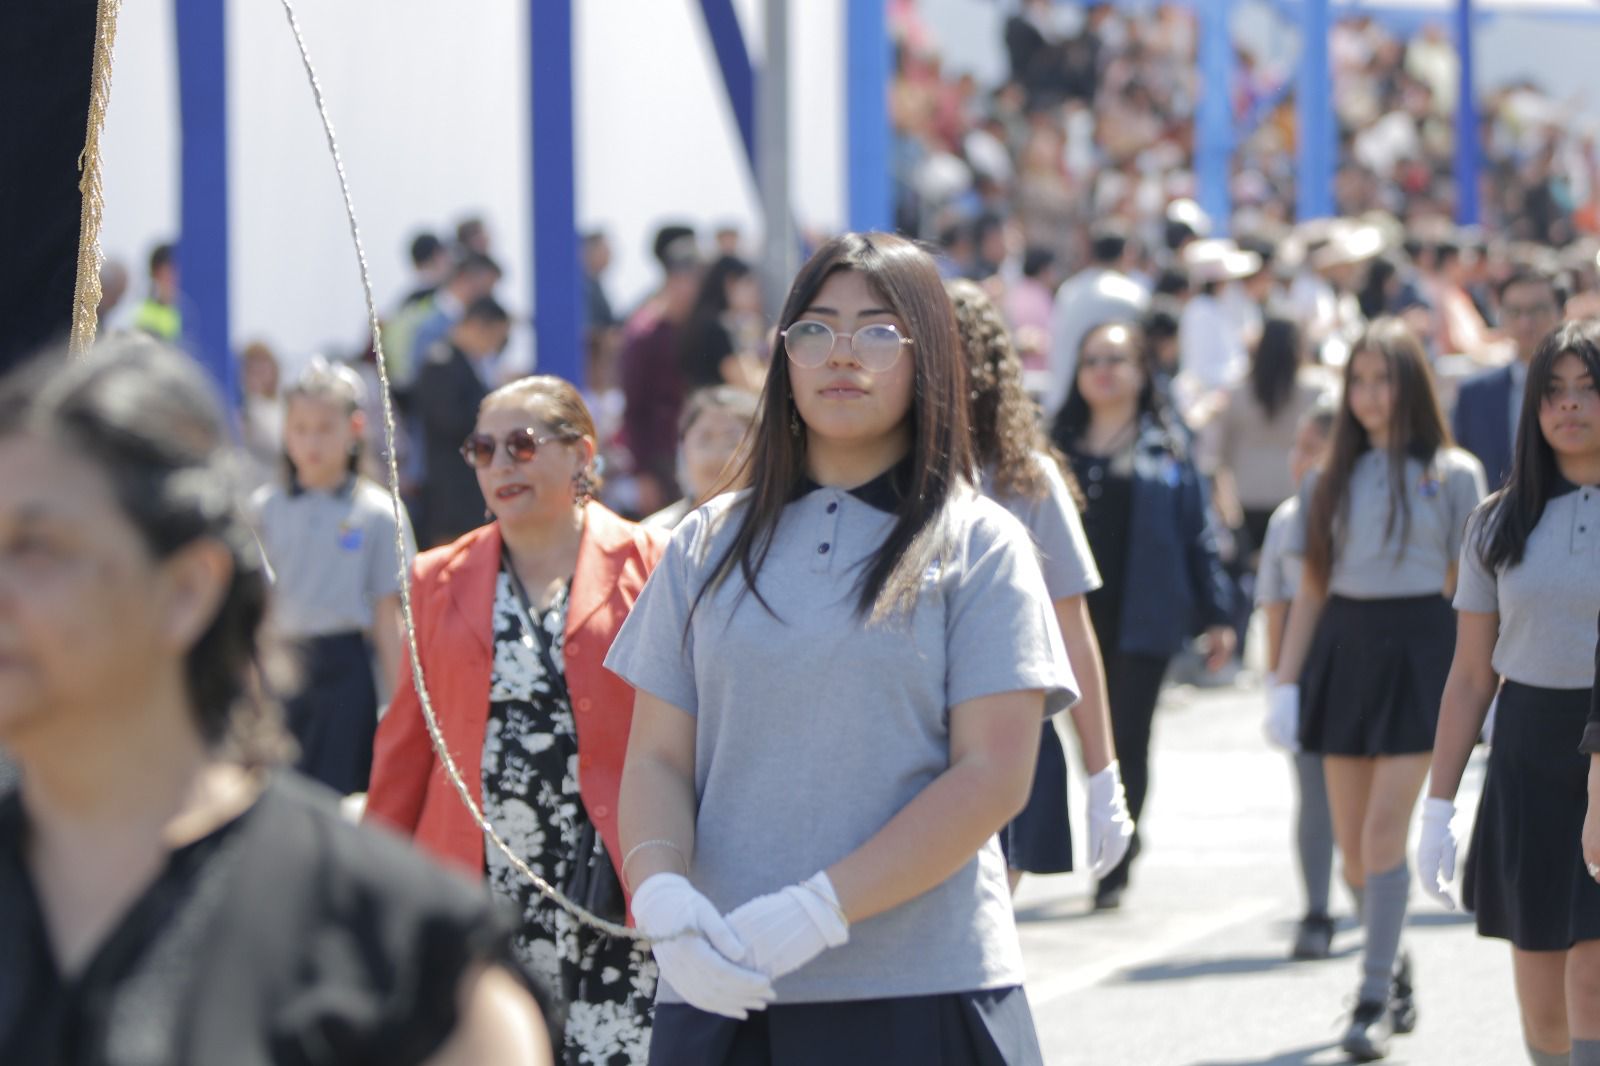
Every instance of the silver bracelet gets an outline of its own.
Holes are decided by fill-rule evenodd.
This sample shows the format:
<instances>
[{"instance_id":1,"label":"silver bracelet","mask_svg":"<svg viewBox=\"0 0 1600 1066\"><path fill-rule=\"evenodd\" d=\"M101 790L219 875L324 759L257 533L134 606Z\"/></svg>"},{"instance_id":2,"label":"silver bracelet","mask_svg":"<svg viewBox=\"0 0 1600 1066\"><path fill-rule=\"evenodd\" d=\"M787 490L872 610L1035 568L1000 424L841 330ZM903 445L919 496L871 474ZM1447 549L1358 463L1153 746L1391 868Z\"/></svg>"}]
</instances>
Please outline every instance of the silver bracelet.
<instances>
[{"instance_id":1,"label":"silver bracelet","mask_svg":"<svg viewBox=\"0 0 1600 1066\"><path fill-rule=\"evenodd\" d=\"M639 851L653 846L669 848L677 852L684 865L686 872L689 864L685 853L682 848L673 841L661 838L642 841L629 850L619 867L619 871L624 874L628 865Z\"/></svg>"}]
</instances>

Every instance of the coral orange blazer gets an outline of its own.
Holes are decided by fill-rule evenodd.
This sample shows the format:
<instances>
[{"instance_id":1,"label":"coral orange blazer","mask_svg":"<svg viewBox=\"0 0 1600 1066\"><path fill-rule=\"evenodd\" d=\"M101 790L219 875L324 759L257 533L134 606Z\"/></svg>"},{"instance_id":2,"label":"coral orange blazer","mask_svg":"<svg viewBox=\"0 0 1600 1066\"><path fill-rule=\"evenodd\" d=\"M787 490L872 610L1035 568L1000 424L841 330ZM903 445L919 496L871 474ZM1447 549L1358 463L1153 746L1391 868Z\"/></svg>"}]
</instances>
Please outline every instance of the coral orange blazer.
<instances>
[{"instance_id":1,"label":"coral orange blazer","mask_svg":"<svg viewBox=\"0 0 1600 1066\"><path fill-rule=\"evenodd\" d=\"M664 549L665 535L624 520L601 505L589 503L571 587L564 639L565 667L577 734L581 799L614 864L620 863L617 822L617 803L635 696L634 689L604 667L603 658ZM424 677L445 743L477 804L482 804L482 753L486 735L493 654L492 611L501 557L499 525L490 524L418 557L413 570L413 602ZM377 730L366 816L397 828L437 858L483 877L486 843L434 753L407 660L400 688Z\"/></svg>"}]
</instances>

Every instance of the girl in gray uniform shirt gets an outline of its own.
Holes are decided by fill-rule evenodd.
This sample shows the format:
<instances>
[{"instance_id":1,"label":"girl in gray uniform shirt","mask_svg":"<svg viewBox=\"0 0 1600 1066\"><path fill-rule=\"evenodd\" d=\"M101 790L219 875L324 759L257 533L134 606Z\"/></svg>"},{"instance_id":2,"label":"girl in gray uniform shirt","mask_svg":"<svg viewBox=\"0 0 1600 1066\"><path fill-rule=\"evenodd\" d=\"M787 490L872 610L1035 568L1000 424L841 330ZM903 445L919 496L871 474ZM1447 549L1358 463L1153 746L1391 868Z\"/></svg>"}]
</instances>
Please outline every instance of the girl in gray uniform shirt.
<instances>
[{"instance_id":1,"label":"girl in gray uniform shirt","mask_svg":"<svg viewBox=\"0 0 1600 1066\"><path fill-rule=\"evenodd\" d=\"M1346 881L1356 890L1366 932L1362 979L1342 1047L1360 1062L1383 1057L1393 1032L1410 1032L1416 1022L1409 962L1398 952L1410 885L1405 851L1410 818L1426 774L1441 697L1454 645L1455 622L1448 598L1468 516L1484 495L1483 468L1471 455L1451 445L1421 343L1399 319L1379 319L1371 324L1346 365L1342 405L1327 465L1302 488L1302 514L1287 548L1305 559L1271 693L1272 712L1305 751L1322 755L1332 818Z\"/></svg>"},{"instance_id":2,"label":"girl in gray uniform shirt","mask_svg":"<svg viewBox=\"0 0 1600 1066\"><path fill-rule=\"evenodd\" d=\"M1593 620L1600 606L1600 324L1591 321L1566 324L1546 337L1530 362L1510 480L1474 513L1461 554L1455 655L1443 697L1417 859L1419 879L1427 893L1453 910L1449 889L1458 850L1450 827L1457 788L1489 706L1498 693L1492 749L1463 880L1464 896L1481 936L1510 940L1522 1022L1531 1060L1537 1066L1569 1063L1600 1065L1600 866L1600 844L1600 814L1584 804L1599 747L1586 729L1594 678Z\"/></svg>"},{"instance_id":3,"label":"girl in gray uniform shirt","mask_svg":"<svg viewBox=\"0 0 1600 1066\"><path fill-rule=\"evenodd\" d=\"M1039 1064L1042 1058L1023 992L1019 943L996 833L1024 807L1037 757L1041 716L1066 708L1077 696L1033 546L1015 518L974 491L965 376L953 314L932 258L909 241L887 234L850 234L826 243L799 273L787 301L742 490L703 505L682 524L616 640L606 665L639 689L620 804L624 874L638 927L653 939L662 974L650 1061L660 1066L789 1063Z\"/></svg>"},{"instance_id":4,"label":"girl in gray uniform shirt","mask_svg":"<svg viewBox=\"0 0 1600 1066\"><path fill-rule=\"evenodd\" d=\"M1022 387L1022 365L1000 312L980 286L964 279L947 283L969 366L975 458L980 465L982 491L1020 520L1033 538L1070 663L1083 695L1070 712L1088 781L1089 861L1096 880L1110 872L1128 851L1134 830L1117 764L1105 696L1105 671L1084 595L1102 585L1078 511L1081 495L1066 459L1042 431L1037 408ZM1056 724L1044 722L1038 762L1028 805L1002 834L1013 892L1024 873L1059 873L1072 871L1072 838L1067 805L1067 763Z\"/></svg>"}]
</instances>

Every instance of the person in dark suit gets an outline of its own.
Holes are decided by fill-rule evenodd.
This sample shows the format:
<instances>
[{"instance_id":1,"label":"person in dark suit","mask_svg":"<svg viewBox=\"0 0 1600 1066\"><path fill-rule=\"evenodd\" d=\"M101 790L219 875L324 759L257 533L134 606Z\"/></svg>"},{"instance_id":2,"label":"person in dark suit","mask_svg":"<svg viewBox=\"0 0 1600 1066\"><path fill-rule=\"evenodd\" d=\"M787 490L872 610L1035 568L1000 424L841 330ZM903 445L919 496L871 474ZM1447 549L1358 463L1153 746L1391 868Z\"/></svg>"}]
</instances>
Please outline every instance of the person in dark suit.
<instances>
[{"instance_id":1,"label":"person in dark suit","mask_svg":"<svg viewBox=\"0 0 1600 1066\"><path fill-rule=\"evenodd\" d=\"M446 339L429 348L414 385L412 405L422 433L427 475L419 494L418 543L425 548L442 545L483 524L485 507L475 473L460 460L459 447L475 426L479 405L490 390L486 379L490 362L507 344L510 326L508 313L493 297L484 296L469 305Z\"/></svg>"},{"instance_id":2,"label":"person in dark suit","mask_svg":"<svg viewBox=\"0 0 1600 1066\"><path fill-rule=\"evenodd\" d=\"M1484 467L1490 489L1503 485L1510 470L1518 415L1521 407L1527 366L1540 341L1560 323L1564 298L1555 278L1525 265L1517 268L1498 286L1499 326L1515 345L1515 358L1510 364L1475 375L1461 383L1452 420L1456 442L1476 456Z\"/></svg>"}]
</instances>

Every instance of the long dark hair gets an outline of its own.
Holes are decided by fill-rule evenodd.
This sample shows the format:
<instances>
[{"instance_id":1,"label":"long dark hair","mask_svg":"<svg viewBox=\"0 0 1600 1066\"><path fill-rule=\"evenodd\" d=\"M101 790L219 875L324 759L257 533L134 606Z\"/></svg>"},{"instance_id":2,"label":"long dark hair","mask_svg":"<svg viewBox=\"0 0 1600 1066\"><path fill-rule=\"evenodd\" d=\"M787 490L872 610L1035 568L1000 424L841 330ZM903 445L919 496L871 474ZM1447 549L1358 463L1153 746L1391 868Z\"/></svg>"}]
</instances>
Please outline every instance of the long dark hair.
<instances>
[{"instance_id":1,"label":"long dark hair","mask_svg":"<svg viewBox=\"0 0 1600 1066\"><path fill-rule=\"evenodd\" d=\"M970 416L976 462L985 467L994 466L994 490L1002 497L1040 499L1049 491L1048 482L1035 457L1042 454L1056 463L1076 502L1079 496L1070 465L1042 429L1038 409L1022 385L1022 367L1003 317L985 291L975 283L961 278L947 284L968 366L971 404Z\"/></svg>"},{"instance_id":2,"label":"long dark hair","mask_svg":"<svg viewBox=\"0 0 1600 1066\"><path fill-rule=\"evenodd\" d=\"M105 341L84 357L69 360L63 352L46 353L0 380L0 437L37 434L95 465L105 474L119 505L155 559L164 559L200 539L212 539L232 555L232 575L215 617L185 657L186 684L198 731L207 744L251 765L273 762L287 753L277 709L262 692L284 681L283 664L266 635L268 588L261 552L240 505L225 419L214 390L190 358L148 338Z\"/></svg>"},{"instance_id":3,"label":"long dark hair","mask_svg":"<svg viewBox=\"0 0 1600 1066\"><path fill-rule=\"evenodd\" d=\"M1351 353L1344 372L1344 397L1336 423L1329 457L1314 490L1308 515L1305 565L1324 584L1332 571L1336 522L1343 522L1350 479L1357 460L1372 447L1369 435L1351 411L1349 397L1352 372L1358 355L1368 351L1383 356L1393 391L1388 447L1390 503L1384 537L1393 537L1398 524L1401 545L1409 535L1411 515L1404 466L1409 457L1430 464L1438 450L1453 443L1441 411L1422 344L1408 326L1398 318L1386 317L1373 321Z\"/></svg>"},{"instance_id":4,"label":"long dark hair","mask_svg":"<svg viewBox=\"0 0 1600 1066\"><path fill-rule=\"evenodd\" d=\"M1109 321L1096 326L1085 334L1078 351L1079 364L1075 370L1069 392L1052 428L1051 437L1061 449L1070 451L1073 445L1088 428L1091 415L1090 409L1079 388L1082 355L1091 339L1108 330L1118 328L1127 329L1144 381L1137 400L1137 409L1142 423L1153 423L1164 432L1167 448L1180 457L1187 451L1182 436L1175 428L1164 397L1157 381L1160 369L1154 346L1147 343L1140 324L1129 321Z\"/></svg>"},{"instance_id":5,"label":"long dark hair","mask_svg":"<svg viewBox=\"0 0 1600 1066\"><path fill-rule=\"evenodd\" d=\"M692 377L705 350L712 331L722 329L721 317L729 310L727 291L729 283L751 275L753 269L743 260L734 256L722 256L706 270L693 305L681 331L677 352L680 367Z\"/></svg>"},{"instance_id":6,"label":"long dark hair","mask_svg":"<svg viewBox=\"0 0 1600 1066\"><path fill-rule=\"evenodd\" d=\"M801 318L829 277L841 271L857 271L906 327L914 343L905 352L914 362L910 483L896 511L894 526L865 566L858 584L858 612L876 620L915 604L924 572L946 549L942 516L947 502L962 481L972 481L973 467L964 382L964 366L954 316L933 258L915 244L897 235L875 233L848 233L825 243L801 269L791 288L778 324L780 332ZM784 508L797 495L805 475L806 434L790 431L800 423L781 337L775 343L752 445L736 480L750 491L741 508L736 534L696 596L695 604L738 569L746 586L769 612L775 613L756 588L756 578L770 548Z\"/></svg>"},{"instance_id":7,"label":"long dark hair","mask_svg":"<svg viewBox=\"0 0 1600 1066\"><path fill-rule=\"evenodd\" d=\"M1578 356L1595 382L1600 384L1600 322L1592 319L1565 323L1547 335L1539 344L1528 367L1511 471L1505 486L1491 496L1485 506L1487 511L1476 547L1485 566L1492 571L1521 563L1529 536L1538 523L1561 477L1554 450L1542 432L1539 420L1541 407L1557 362L1565 355Z\"/></svg>"},{"instance_id":8,"label":"long dark hair","mask_svg":"<svg viewBox=\"0 0 1600 1066\"><path fill-rule=\"evenodd\" d=\"M1270 422L1275 419L1292 398L1302 357L1301 333L1297 324L1289 319L1271 318L1264 324L1261 335L1252 353L1249 374L1251 392Z\"/></svg>"}]
</instances>

